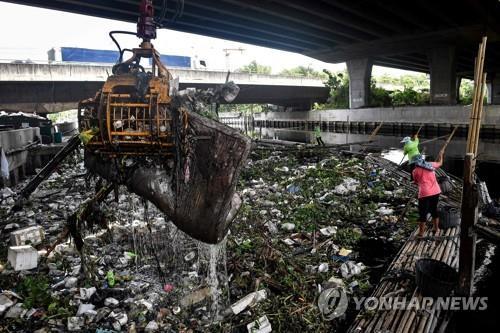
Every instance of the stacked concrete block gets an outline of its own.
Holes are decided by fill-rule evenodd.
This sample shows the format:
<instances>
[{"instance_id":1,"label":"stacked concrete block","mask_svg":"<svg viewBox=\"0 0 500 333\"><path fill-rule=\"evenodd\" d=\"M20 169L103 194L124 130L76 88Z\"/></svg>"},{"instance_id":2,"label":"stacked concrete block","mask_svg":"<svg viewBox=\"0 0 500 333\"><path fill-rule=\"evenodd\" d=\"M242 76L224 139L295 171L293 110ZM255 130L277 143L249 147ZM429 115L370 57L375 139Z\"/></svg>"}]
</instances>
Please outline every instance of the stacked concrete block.
<instances>
[{"instance_id":1,"label":"stacked concrete block","mask_svg":"<svg viewBox=\"0 0 500 333\"><path fill-rule=\"evenodd\" d=\"M28 270L32 269L37 267L38 261L38 254L37 250L30 245L26 245L22 246L13 246L9 247L8 252L8 260L11 265L15 271Z\"/></svg>"},{"instance_id":2,"label":"stacked concrete block","mask_svg":"<svg viewBox=\"0 0 500 333\"><path fill-rule=\"evenodd\" d=\"M44 238L44 232L42 226L34 226L15 231L10 234L11 245L15 246L28 245L26 244L35 245L40 244Z\"/></svg>"}]
</instances>

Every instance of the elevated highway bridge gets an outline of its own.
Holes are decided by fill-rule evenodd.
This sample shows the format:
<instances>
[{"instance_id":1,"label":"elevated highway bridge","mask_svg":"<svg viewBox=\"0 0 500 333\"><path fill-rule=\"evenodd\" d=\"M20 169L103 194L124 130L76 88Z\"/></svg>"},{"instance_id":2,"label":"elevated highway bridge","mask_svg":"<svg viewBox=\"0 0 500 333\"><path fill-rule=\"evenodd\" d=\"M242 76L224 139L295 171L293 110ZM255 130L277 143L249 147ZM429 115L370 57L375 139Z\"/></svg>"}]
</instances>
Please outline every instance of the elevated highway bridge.
<instances>
[{"instance_id":1,"label":"elevated highway bridge","mask_svg":"<svg viewBox=\"0 0 500 333\"><path fill-rule=\"evenodd\" d=\"M372 65L378 65L429 73L431 78L431 104L456 104L460 78L472 78L474 67L474 59L481 36L488 36L485 68L488 73L489 89L494 102L500 103L500 3L496 0L427 0L411 1L389 0L313 0L309 1L295 0L184 0L182 15L176 15L174 1L168 8L162 23L166 28L301 53L331 63L346 62L351 80L350 95L350 108L367 107L369 99L369 87ZM10 0L9 2L131 22L137 22L139 0ZM161 1L154 1L160 13Z\"/></svg>"},{"instance_id":2,"label":"elevated highway bridge","mask_svg":"<svg viewBox=\"0 0 500 333\"><path fill-rule=\"evenodd\" d=\"M78 102L94 96L112 72L112 66L89 64L26 64L0 63L0 109L17 110L28 112L46 113L57 112L76 108ZM315 102L325 102L329 94L329 90L320 79L244 73L230 73L230 79L240 86L240 93L233 103L240 104L273 104L300 110L306 110ZM174 78L179 77L179 89L191 88L206 89L225 82L228 72L217 71L186 69L169 69Z\"/></svg>"}]
</instances>

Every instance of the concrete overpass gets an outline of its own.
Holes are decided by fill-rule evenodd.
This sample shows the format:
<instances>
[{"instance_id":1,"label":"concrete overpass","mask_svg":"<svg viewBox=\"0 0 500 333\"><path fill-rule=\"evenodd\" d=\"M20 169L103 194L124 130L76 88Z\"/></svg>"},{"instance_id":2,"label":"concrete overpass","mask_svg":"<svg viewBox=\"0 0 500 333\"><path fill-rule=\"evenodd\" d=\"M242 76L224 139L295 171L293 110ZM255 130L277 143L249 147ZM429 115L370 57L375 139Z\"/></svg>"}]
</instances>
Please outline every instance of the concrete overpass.
<instances>
[{"instance_id":1,"label":"concrete overpass","mask_svg":"<svg viewBox=\"0 0 500 333\"><path fill-rule=\"evenodd\" d=\"M476 51L481 36L488 35L488 43L485 68L488 73L489 89L495 103L500 103L500 4L498 0L427 0L411 1L389 0L313 0L309 1L293 0L185 0L182 15L173 21L176 6L171 4L162 22L167 28L182 31L280 49L305 54L329 62L346 62L351 79L350 98L350 108L366 107L369 103L369 85L372 65L378 65L430 73L431 79L431 103L436 104L455 104L460 77L472 77ZM132 22L137 22L139 0L8 0L10 2ZM162 1L156 0L155 4L159 12Z\"/></svg>"},{"instance_id":2,"label":"concrete overpass","mask_svg":"<svg viewBox=\"0 0 500 333\"><path fill-rule=\"evenodd\" d=\"M80 64L10 64L0 64L0 109L20 110L29 112L34 111L41 113L57 112L76 108L78 101L94 96L97 90L101 88L103 83L112 72L112 66ZM309 109L313 102L323 102L327 99L329 92L321 80L308 78L242 73L231 73L230 78L240 86L240 94L233 103L242 104L257 103L287 106L297 109ZM182 69L171 69L172 76L180 78L180 89L191 87L203 89L226 82L227 72L202 70Z\"/></svg>"}]
</instances>

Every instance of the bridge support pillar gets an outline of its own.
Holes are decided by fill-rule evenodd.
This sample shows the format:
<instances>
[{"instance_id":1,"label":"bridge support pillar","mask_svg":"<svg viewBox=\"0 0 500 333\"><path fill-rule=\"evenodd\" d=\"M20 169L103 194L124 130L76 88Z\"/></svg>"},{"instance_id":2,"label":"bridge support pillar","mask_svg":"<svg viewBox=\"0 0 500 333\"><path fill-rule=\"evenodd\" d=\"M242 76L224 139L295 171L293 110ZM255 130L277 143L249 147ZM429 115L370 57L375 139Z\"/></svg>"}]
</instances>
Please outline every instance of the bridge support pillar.
<instances>
[{"instance_id":1,"label":"bridge support pillar","mask_svg":"<svg viewBox=\"0 0 500 333\"><path fill-rule=\"evenodd\" d=\"M365 58L363 59L358 59L350 60L346 62L349 75L349 106L351 109L364 107L369 105L370 89L370 84L373 60L369 58Z\"/></svg>"},{"instance_id":2,"label":"bridge support pillar","mask_svg":"<svg viewBox=\"0 0 500 333\"><path fill-rule=\"evenodd\" d=\"M444 104L448 105L457 103L457 82L455 56L455 48L450 46L446 46L429 50L428 54L430 69L430 100L431 104Z\"/></svg>"},{"instance_id":3,"label":"bridge support pillar","mask_svg":"<svg viewBox=\"0 0 500 333\"><path fill-rule=\"evenodd\" d=\"M500 104L500 73L488 73L487 78L491 79L488 85L488 103L495 104Z\"/></svg>"}]
</instances>

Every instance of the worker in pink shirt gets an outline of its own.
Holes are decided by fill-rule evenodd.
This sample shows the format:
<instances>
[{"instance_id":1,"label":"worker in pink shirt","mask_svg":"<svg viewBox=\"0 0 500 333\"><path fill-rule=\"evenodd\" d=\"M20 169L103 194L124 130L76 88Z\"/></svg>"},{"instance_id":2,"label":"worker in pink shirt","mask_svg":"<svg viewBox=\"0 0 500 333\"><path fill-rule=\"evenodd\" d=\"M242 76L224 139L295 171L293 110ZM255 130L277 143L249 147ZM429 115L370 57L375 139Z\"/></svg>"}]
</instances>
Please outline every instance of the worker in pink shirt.
<instances>
[{"instance_id":1,"label":"worker in pink shirt","mask_svg":"<svg viewBox=\"0 0 500 333\"><path fill-rule=\"evenodd\" d=\"M439 197L441 190L436 178L435 172L434 170L442 166L443 155L442 151L438 156L438 160L435 162L425 162L421 156L422 161L418 161L415 168L412 173L414 182L418 185L418 191L419 231L418 236L422 237L425 231L425 224L427 220L427 215L431 213L433 226L433 231L437 232L439 228L439 221L438 208Z\"/></svg>"}]
</instances>

